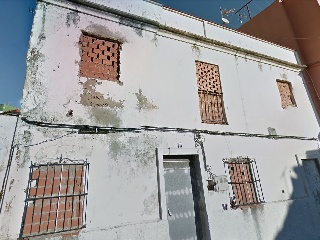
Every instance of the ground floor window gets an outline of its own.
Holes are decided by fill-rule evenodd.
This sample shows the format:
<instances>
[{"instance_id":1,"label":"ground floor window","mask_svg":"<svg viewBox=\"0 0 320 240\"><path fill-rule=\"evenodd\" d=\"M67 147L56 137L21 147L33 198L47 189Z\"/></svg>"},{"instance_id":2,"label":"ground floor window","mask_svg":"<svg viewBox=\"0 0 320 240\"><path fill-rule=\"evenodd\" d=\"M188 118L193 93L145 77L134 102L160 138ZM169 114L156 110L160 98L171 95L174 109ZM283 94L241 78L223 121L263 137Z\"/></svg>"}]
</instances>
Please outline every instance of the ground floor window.
<instances>
[{"instance_id":1,"label":"ground floor window","mask_svg":"<svg viewBox=\"0 0 320 240\"><path fill-rule=\"evenodd\" d=\"M29 237L66 232L69 234L77 234L81 228L85 227L86 221L86 210L88 190L88 162L64 164L31 164L28 185L26 192L25 206L20 234L20 238L24 239Z\"/></svg>"},{"instance_id":2,"label":"ground floor window","mask_svg":"<svg viewBox=\"0 0 320 240\"><path fill-rule=\"evenodd\" d=\"M239 206L264 202L264 197L262 191L261 183L260 179L259 174L255 160L248 157L238 157L236 158L232 158L224 159L225 170L229 173L229 178L228 182L231 186L232 191L231 194L230 204L233 209Z\"/></svg>"}]
</instances>

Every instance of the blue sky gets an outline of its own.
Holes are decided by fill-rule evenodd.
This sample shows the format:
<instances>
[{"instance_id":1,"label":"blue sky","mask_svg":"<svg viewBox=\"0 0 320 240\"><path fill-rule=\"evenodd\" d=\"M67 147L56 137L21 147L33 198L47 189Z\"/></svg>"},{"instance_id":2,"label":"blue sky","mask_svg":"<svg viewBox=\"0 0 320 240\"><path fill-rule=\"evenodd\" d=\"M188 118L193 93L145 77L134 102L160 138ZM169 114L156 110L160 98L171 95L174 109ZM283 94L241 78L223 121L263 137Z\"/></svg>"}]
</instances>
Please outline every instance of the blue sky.
<instances>
[{"instance_id":1,"label":"blue sky","mask_svg":"<svg viewBox=\"0 0 320 240\"><path fill-rule=\"evenodd\" d=\"M26 69L26 56L33 18L33 14L29 9L35 9L35 0L0 0L0 20L2 37L0 39L0 48L1 52L0 63L0 104L3 103L15 106L20 108L20 101L22 97L22 92L24 84ZM229 10L233 9L237 10L250 0L155 0L164 5L190 14L196 16L222 24L220 9L225 10ZM275 0L253 0L249 6L253 16L272 3ZM231 13L227 17L230 22L227 26L237 29L241 24L239 20L239 16ZM248 16L247 12L245 9L239 13ZM244 23L248 18L242 17Z\"/></svg>"},{"instance_id":2,"label":"blue sky","mask_svg":"<svg viewBox=\"0 0 320 240\"><path fill-rule=\"evenodd\" d=\"M0 17L1 30L0 47L1 52L0 63L0 104L3 103L15 106L20 108L20 101L22 97L22 91L24 83L26 68L26 55L33 18L33 14L29 12L29 8L34 9L35 7L35 0L0 0L0 10L1 8Z\"/></svg>"}]
</instances>

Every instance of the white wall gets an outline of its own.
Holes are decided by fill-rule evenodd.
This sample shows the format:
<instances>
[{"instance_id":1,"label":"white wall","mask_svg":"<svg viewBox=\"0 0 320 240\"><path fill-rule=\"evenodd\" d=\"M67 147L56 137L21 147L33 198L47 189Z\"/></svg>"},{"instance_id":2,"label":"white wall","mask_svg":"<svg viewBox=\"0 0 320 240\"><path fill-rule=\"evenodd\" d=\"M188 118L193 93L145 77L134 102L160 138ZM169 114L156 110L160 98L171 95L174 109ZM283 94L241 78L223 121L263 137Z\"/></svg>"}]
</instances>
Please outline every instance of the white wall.
<instances>
[{"instance_id":1,"label":"white wall","mask_svg":"<svg viewBox=\"0 0 320 240\"><path fill-rule=\"evenodd\" d=\"M61 7L39 2L37 6L27 59L27 75L21 113L30 120L60 124L78 124L100 126L129 127L154 126L193 128L220 131L268 134L268 127L274 127L279 135L317 137L319 130L317 121L306 92L301 74L295 70L259 59L249 59L243 54L188 39L138 23L133 24L116 16L79 7L77 13ZM87 159L90 163L90 175L87 220L87 227L80 232L79 239L168 239L168 222L159 218L156 155L155 148L176 148L179 142L185 148L194 148L193 134L187 133L170 133L152 132L130 133L112 133L105 135L81 135L76 133L60 138L69 130L33 126L23 123L19 127L14 164L11 176L17 178L17 183L7 195L5 201L12 206L12 210L1 215L1 239L13 239L17 237L20 227L30 162L47 163L61 156L72 159ZM319 231L313 221L319 218L310 214L310 208L316 215L320 209L305 191L302 177L296 172L303 171L297 166L296 154L318 153L318 142L287 139L267 139L233 136L205 136L205 149L208 163L216 175L225 175L222 159L227 157L248 156L256 159L266 203L251 209L223 210L221 204L229 203L229 193L205 192L206 201L212 239L272 239L281 235L283 229L298 224L298 220L287 216L299 214L301 221L307 224L300 225L300 232L312 239ZM123 85L104 80L94 80L81 77L79 73L80 52L78 43L81 31L116 39L123 42L120 54L120 80ZM219 65L228 125L201 124L198 102L195 59ZM215 36L226 43L229 38L240 46L264 51L274 57L293 62L293 52L225 30ZM83 87L89 85L111 101L123 102L123 108L85 106L80 103ZM159 15L160 7L145 1L130 10L134 14L141 15L145 8L155 14L143 15L157 20L161 17L173 23L177 21L181 26L196 27L199 20L188 20L191 24L184 24L184 17L170 13L170 18ZM282 109L276 79L283 79L291 81L297 106ZM127 12L127 4L116 1L100 2ZM215 35L217 25L206 28L207 36ZM73 110L73 117L67 116L68 110ZM296 228L291 231L298 236ZM23 148L21 144L33 146ZM49 139L57 140L43 142ZM304 211L299 207L304 205Z\"/></svg>"}]
</instances>

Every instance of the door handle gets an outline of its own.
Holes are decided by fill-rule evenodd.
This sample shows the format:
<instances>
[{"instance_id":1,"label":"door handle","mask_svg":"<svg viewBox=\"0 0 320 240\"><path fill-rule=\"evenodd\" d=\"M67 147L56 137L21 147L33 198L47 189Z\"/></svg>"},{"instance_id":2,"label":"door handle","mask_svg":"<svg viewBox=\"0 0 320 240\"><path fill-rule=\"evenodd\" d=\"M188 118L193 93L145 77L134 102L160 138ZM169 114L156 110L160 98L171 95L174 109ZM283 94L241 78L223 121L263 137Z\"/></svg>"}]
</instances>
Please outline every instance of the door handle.
<instances>
[{"instance_id":1,"label":"door handle","mask_svg":"<svg viewBox=\"0 0 320 240\"><path fill-rule=\"evenodd\" d=\"M167 211L169 216L171 217L173 214L171 213L169 207Z\"/></svg>"}]
</instances>

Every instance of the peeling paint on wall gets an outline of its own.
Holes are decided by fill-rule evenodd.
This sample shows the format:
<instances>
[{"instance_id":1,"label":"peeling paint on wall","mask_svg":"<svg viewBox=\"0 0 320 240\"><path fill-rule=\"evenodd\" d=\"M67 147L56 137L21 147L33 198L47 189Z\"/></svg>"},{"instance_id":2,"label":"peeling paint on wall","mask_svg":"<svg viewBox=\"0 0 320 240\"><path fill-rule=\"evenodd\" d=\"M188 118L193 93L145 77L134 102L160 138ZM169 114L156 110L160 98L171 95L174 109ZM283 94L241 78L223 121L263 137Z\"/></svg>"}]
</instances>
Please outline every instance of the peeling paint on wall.
<instances>
[{"instance_id":1,"label":"peeling paint on wall","mask_svg":"<svg viewBox=\"0 0 320 240\"><path fill-rule=\"evenodd\" d=\"M137 100L137 108L140 110L151 110L158 109L158 106L157 106L153 104L148 100L146 96L144 96L141 89L139 87L139 92L137 93L135 93Z\"/></svg>"},{"instance_id":2,"label":"peeling paint on wall","mask_svg":"<svg viewBox=\"0 0 320 240\"><path fill-rule=\"evenodd\" d=\"M111 98L112 97L105 98L104 95L96 91L96 84L100 85L101 83L94 79L89 79L84 83L83 84L83 92L80 96L81 100L80 101L81 104L85 106L100 107L121 108L125 107L123 105L124 100L116 101Z\"/></svg>"}]
</instances>

